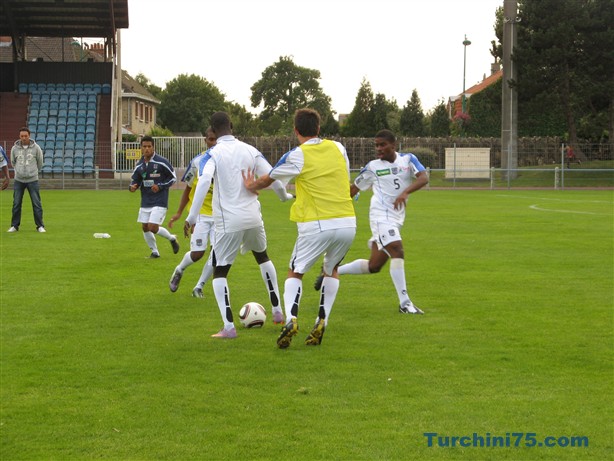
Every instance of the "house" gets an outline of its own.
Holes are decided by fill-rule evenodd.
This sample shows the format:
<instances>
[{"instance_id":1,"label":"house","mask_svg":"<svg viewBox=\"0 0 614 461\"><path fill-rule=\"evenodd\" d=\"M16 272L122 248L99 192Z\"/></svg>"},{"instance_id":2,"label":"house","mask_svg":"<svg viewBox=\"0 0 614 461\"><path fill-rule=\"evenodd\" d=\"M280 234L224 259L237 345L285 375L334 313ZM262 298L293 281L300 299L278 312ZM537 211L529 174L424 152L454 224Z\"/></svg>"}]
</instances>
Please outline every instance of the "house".
<instances>
[{"instance_id":1,"label":"house","mask_svg":"<svg viewBox=\"0 0 614 461\"><path fill-rule=\"evenodd\" d=\"M149 132L156 125L157 117L157 109L161 102L133 78L126 71L122 70L122 90L121 94L122 108L122 128L124 133L128 132L140 136L144 135Z\"/></svg>"},{"instance_id":2,"label":"house","mask_svg":"<svg viewBox=\"0 0 614 461\"><path fill-rule=\"evenodd\" d=\"M465 111L470 114L470 100L471 96L485 89L495 83L502 78L503 73L498 63L493 63L491 66L491 73L487 78L485 75L483 80L477 84L465 90L466 104ZM449 97L447 106L448 110L449 118L453 119L456 114L462 112L462 98L463 94L462 93L458 95Z\"/></svg>"}]
</instances>

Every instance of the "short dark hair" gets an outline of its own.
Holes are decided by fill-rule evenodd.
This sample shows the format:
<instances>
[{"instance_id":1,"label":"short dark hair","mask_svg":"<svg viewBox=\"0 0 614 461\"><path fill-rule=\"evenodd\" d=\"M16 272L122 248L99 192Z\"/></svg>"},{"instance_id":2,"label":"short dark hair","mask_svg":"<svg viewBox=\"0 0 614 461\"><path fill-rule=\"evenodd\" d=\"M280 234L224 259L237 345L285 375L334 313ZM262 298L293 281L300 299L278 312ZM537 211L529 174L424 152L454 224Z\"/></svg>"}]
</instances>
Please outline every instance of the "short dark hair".
<instances>
[{"instance_id":1,"label":"short dark hair","mask_svg":"<svg viewBox=\"0 0 614 461\"><path fill-rule=\"evenodd\" d=\"M213 132L217 135L219 132L228 131L232 129L232 124L229 116L226 112L220 111L214 113L211 117L210 121L210 125Z\"/></svg>"},{"instance_id":2,"label":"short dark hair","mask_svg":"<svg viewBox=\"0 0 614 461\"><path fill-rule=\"evenodd\" d=\"M31 134L31 132L29 128L24 126L25 127L21 127L19 131L20 132L24 131L28 133L29 134Z\"/></svg>"},{"instance_id":3,"label":"short dark hair","mask_svg":"<svg viewBox=\"0 0 614 461\"><path fill-rule=\"evenodd\" d=\"M307 108L296 110L294 121L295 128L300 135L306 137L311 137L319 135L320 125L320 114L315 110Z\"/></svg>"},{"instance_id":4,"label":"short dark hair","mask_svg":"<svg viewBox=\"0 0 614 461\"><path fill-rule=\"evenodd\" d=\"M143 142L151 142L153 146L154 144L155 146L155 142L152 136L146 135L147 136L143 136L143 139L142 137L140 143L142 146Z\"/></svg>"},{"instance_id":5,"label":"short dark hair","mask_svg":"<svg viewBox=\"0 0 614 461\"><path fill-rule=\"evenodd\" d=\"M396 138L393 132L387 129L382 129L376 133L375 138L382 138L393 144L396 143Z\"/></svg>"}]
</instances>

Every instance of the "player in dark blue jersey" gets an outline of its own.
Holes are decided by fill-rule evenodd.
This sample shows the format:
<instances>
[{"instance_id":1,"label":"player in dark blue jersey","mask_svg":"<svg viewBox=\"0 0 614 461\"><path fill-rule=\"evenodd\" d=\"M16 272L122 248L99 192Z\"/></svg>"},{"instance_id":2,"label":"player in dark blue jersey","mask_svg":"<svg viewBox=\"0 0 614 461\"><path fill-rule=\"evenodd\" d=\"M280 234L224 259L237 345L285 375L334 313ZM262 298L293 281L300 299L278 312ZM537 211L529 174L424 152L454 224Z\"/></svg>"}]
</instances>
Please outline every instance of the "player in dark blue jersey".
<instances>
[{"instance_id":1,"label":"player in dark blue jersey","mask_svg":"<svg viewBox=\"0 0 614 461\"><path fill-rule=\"evenodd\" d=\"M171 234L167 229L161 226L165 219L168 206L169 189L176 181L176 175L170 161L154 152L154 139L150 136L144 136L141 140L142 157L137 163L133 172L129 189L132 193L141 188L141 204L137 221L142 224L143 234L146 242L151 250L150 258L160 258L155 236L158 235L169 240L175 254L179 252L179 245L176 236Z\"/></svg>"}]
</instances>

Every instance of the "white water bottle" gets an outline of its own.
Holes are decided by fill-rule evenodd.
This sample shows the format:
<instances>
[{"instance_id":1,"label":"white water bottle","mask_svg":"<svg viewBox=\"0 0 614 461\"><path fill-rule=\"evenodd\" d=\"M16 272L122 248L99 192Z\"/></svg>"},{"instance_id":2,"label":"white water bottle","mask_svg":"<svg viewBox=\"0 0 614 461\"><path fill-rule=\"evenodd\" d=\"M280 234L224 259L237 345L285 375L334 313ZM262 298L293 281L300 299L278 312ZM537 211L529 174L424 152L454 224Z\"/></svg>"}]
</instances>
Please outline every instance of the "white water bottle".
<instances>
[{"instance_id":1,"label":"white water bottle","mask_svg":"<svg viewBox=\"0 0 614 461\"><path fill-rule=\"evenodd\" d=\"M97 238L110 238L111 236L110 234L106 233L94 233L94 237Z\"/></svg>"}]
</instances>

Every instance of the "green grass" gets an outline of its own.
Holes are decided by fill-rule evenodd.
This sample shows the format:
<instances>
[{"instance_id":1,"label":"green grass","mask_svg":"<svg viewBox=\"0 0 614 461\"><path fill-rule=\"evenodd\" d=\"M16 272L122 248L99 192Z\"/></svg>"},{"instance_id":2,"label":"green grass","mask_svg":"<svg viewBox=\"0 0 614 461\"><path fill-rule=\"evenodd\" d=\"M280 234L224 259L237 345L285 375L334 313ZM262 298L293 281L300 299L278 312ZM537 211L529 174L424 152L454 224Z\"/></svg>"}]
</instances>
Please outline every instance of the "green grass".
<instances>
[{"instance_id":1,"label":"green grass","mask_svg":"<svg viewBox=\"0 0 614 461\"><path fill-rule=\"evenodd\" d=\"M368 276L344 276L322 347L308 348L301 343L316 316L317 294L311 287L316 271L306 275L300 317L301 333L288 350L278 350L274 344L279 330L269 322L260 330L241 330L235 341L212 340L209 336L221 328L221 319L209 284L203 301L189 296L202 265L187 270L178 293L169 293L168 279L188 244L183 240L180 255L173 255L167 242L159 239L162 258L152 261L136 220L139 196L125 191L41 191L48 234L35 233L28 197L25 201L21 231L10 235L11 192L0 192L0 353L1 365L0 458L4 460L239 460L243 459L350 460L492 460L611 460L614 444L612 423L614 268L612 191L423 191L411 196L404 236L408 285L413 301L427 312L423 317L399 315L387 265L381 273ZM428 448L425 432L449 436L501 436L516 432L535 432L539 441L548 436L588 436L589 447ZM271 259L275 262L282 286L296 231L288 219L289 204L280 203L271 192L261 193ZM234 315L245 301L258 301L268 307L260 273L251 255L238 258L229 278ZM360 228L347 260L368 256L368 193L355 202ZM112 239L93 239L93 232L110 232ZM176 208L181 192L172 191L171 212Z\"/></svg>"}]
</instances>

